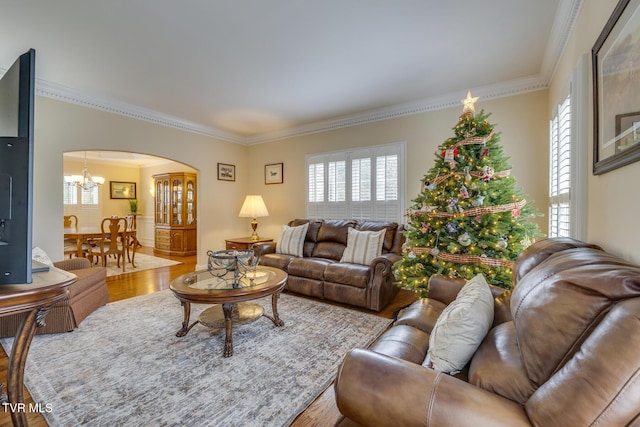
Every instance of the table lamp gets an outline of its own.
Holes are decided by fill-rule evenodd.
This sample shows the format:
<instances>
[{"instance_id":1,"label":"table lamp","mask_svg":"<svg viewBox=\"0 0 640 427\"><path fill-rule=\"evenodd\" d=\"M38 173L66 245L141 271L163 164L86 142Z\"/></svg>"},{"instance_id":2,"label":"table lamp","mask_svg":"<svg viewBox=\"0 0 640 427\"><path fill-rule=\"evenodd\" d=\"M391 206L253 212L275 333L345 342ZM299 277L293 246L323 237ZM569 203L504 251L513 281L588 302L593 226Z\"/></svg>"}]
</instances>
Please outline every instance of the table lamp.
<instances>
[{"instance_id":1,"label":"table lamp","mask_svg":"<svg viewBox=\"0 0 640 427\"><path fill-rule=\"evenodd\" d=\"M258 241L259 237L256 231L258 224L257 217L265 217L270 216L261 195L247 195L245 199L238 217L247 217L252 218L251 225L253 231L251 235L251 241Z\"/></svg>"}]
</instances>

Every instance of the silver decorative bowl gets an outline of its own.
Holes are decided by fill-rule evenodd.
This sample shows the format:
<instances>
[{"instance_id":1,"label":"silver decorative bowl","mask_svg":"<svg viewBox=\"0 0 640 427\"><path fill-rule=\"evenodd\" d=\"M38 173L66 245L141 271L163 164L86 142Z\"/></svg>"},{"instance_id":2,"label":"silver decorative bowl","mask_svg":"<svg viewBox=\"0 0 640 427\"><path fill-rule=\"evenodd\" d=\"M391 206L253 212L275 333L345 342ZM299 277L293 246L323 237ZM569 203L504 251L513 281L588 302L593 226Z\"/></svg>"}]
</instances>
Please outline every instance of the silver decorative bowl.
<instances>
[{"instance_id":1,"label":"silver decorative bowl","mask_svg":"<svg viewBox=\"0 0 640 427\"><path fill-rule=\"evenodd\" d=\"M255 255L253 250L233 250L207 251L208 259L208 270L212 275L232 283L233 288L240 287L240 281L246 276L248 272L255 272L260 257Z\"/></svg>"}]
</instances>

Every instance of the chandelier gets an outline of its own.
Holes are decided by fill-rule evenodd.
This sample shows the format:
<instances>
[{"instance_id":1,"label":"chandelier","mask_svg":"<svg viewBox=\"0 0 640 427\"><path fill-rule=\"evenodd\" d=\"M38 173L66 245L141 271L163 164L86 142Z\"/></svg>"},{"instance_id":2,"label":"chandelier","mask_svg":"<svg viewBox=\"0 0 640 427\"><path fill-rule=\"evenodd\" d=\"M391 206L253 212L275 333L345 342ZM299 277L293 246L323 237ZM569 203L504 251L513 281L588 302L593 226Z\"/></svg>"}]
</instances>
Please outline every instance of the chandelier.
<instances>
[{"instance_id":1,"label":"chandelier","mask_svg":"<svg viewBox=\"0 0 640 427\"><path fill-rule=\"evenodd\" d=\"M89 172L87 168L86 161L86 151L84 154L84 165L82 175L73 175L70 177L65 177L66 182L72 182L81 187L85 190L90 190L97 186L104 184L105 180L103 177L96 176L92 176Z\"/></svg>"}]
</instances>

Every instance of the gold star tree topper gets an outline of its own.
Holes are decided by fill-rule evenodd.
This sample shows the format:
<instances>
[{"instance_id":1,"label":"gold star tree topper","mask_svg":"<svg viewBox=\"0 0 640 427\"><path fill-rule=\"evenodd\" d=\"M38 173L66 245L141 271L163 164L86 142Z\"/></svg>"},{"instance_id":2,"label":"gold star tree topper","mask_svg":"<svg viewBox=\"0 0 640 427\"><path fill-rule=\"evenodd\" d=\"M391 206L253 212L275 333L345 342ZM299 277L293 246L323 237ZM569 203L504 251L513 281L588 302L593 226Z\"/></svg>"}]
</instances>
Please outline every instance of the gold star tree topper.
<instances>
[{"instance_id":1,"label":"gold star tree topper","mask_svg":"<svg viewBox=\"0 0 640 427\"><path fill-rule=\"evenodd\" d=\"M466 98L461 100L461 103L464 105L462 114L469 113L475 113L475 105L474 107L475 102L480 98L478 97L472 97L470 92L469 90Z\"/></svg>"}]
</instances>

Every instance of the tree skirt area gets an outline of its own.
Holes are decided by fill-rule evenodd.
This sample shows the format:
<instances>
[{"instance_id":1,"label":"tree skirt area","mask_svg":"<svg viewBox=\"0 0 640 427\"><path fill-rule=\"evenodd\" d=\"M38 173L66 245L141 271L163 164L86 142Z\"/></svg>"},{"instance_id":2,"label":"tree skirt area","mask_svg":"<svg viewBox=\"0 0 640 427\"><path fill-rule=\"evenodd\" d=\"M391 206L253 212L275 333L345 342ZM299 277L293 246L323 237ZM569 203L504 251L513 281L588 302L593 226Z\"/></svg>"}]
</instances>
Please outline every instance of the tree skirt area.
<instances>
[{"instance_id":1,"label":"tree skirt area","mask_svg":"<svg viewBox=\"0 0 640 427\"><path fill-rule=\"evenodd\" d=\"M287 426L331 383L346 352L355 347L367 347L392 321L374 315L286 294L280 295L278 311L284 327L277 327L266 317L247 324L233 326L234 356L223 359L224 329L214 330L197 324L184 338L175 337L183 319L183 309L170 290L107 304L85 319L78 329L69 333L35 336L29 352L25 373L25 384L36 402L52 411L43 415L50 426L171 426L175 425L206 426ZM192 323L210 305L191 304ZM271 314L271 297L255 300ZM1 344L9 352L14 339L2 339Z\"/></svg>"},{"instance_id":2,"label":"tree skirt area","mask_svg":"<svg viewBox=\"0 0 640 427\"><path fill-rule=\"evenodd\" d=\"M135 255L134 262L135 260L136 268L132 267L131 263L126 262L124 273L122 270L122 260L119 268L117 265L117 260L113 258L107 258L107 277L113 276L157 268L181 264L181 262L143 254L140 253ZM99 260L97 265L101 265L101 261Z\"/></svg>"}]
</instances>

